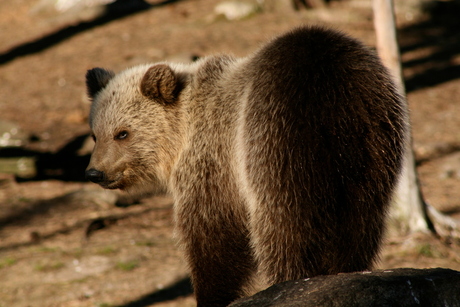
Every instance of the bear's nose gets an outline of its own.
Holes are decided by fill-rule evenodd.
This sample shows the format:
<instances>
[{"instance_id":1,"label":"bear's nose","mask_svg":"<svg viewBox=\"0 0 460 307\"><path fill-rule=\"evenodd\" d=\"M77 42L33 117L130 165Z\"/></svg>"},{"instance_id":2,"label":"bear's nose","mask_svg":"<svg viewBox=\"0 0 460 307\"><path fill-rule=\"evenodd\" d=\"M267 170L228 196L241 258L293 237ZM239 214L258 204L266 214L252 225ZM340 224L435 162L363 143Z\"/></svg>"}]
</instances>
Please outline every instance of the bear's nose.
<instances>
[{"instance_id":1,"label":"bear's nose","mask_svg":"<svg viewBox=\"0 0 460 307\"><path fill-rule=\"evenodd\" d=\"M105 177L104 172L94 169L90 169L85 171L85 178L95 183L99 183L103 181Z\"/></svg>"}]
</instances>

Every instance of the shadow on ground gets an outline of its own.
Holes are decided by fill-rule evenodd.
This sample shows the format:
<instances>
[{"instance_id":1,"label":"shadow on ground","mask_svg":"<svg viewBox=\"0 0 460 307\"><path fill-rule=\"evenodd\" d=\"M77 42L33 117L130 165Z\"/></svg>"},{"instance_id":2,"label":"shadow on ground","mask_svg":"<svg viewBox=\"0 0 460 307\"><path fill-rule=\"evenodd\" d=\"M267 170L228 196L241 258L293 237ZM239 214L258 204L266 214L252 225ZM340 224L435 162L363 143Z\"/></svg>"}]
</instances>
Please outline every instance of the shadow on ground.
<instances>
[{"instance_id":1,"label":"shadow on ground","mask_svg":"<svg viewBox=\"0 0 460 307\"><path fill-rule=\"evenodd\" d=\"M411 77L406 78L406 88L408 92L427 87L431 87L445 82L460 78L460 1L455 0L453 1L431 1L426 3L424 7L427 17L425 21L410 26L399 30L399 38L402 57L408 56L412 59L403 62L403 68L412 71Z\"/></svg>"},{"instance_id":2,"label":"shadow on ground","mask_svg":"<svg viewBox=\"0 0 460 307\"><path fill-rule=\"evenodd\" d=\"M153 304L172 300L193 294L193 291L190 279L189 278L185 278L164 289L146 295L136 300L123 305L117 306L118 307L142 307L149 306Z\"/></svg>"},{"instance_id":3,"label":"shadow on ground","mask_svg":"<svg viewBox=\"0 0 460 307\"><path fill-rule=\"evenodd\" d=\"M96 19L85 22L81 22L76 25L71 25L36 40L22 44L11 49L0 55L0 65L8 62L18 57L37 53L68 39L77 34L108 23L121 18L153 8L176 2L181 0L165 0L157 4L150 5L142 0L118 0L110 4L106 5L104 13Z\"/></svg>"},{"instance_id":4,"label":"shadow on ground","mask_svg":"<svg viewBox=\"0 0 460 307\"><path fill-rule=\"evenodd\" d=\"M24 157L33 158L35 170L35 175L31 177L25 178L18 177L17 182L28 181L34 181L50 179L55 179L65 181L81 182L86 180L84 176L84 172L89 162L90 158L90 154L81 155L77 152L82 148L85 141L89 135L85 134L86 135L77 136L56 153L42 152L34 151L23 148L0 148L0 158Z\"/></svg>"}]
</instances>

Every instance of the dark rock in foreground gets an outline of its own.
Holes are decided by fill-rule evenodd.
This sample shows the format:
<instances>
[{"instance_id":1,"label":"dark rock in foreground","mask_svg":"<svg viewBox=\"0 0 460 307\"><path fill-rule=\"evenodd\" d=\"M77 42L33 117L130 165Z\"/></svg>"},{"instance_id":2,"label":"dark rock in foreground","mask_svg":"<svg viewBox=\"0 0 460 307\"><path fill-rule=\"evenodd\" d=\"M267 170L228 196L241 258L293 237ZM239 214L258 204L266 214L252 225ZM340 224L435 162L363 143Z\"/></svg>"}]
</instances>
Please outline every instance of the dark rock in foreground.
<instances>
[{"instance_id":1,"label":"dark rock in foreground","mask_svg":"<svg viewBox=\"0 0 460 307\"><path fill-rule=\"evenodd\" d=\"M460 272L447 269L439 268L435 269L396 269L381 271L342 274L327 276L319 276L312 278L286 282L275 285L250 297L241 299L230 305L232 307L250 307L255 306L259 307L272 306L300 306L304 307L315 306L425 306L460 306Z\"/></svg>"}]
</instances>

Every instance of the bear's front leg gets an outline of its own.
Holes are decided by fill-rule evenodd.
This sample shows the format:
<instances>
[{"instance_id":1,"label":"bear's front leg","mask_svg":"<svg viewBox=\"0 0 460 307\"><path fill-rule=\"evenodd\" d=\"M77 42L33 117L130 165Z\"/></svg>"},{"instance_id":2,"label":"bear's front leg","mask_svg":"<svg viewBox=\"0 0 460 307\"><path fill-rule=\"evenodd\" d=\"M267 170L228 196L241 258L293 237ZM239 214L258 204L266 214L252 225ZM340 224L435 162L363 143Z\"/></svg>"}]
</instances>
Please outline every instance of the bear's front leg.
<instances>
[{"instance_id":1,"label":"bear's front leg","mask_svg":"<svg viewBox=\"0 0 460 307\"><path fill-rule=\"evenodd\" d=\"M212 306L213 307L226 306L236 299L245 295L244 289L248 284L255 269L254 261L249 246L248 232L246 228L243 214L236 214L234 208L235 204L224 204L208 203L196 201L180 205L176 203L176 221L181 243L184 248L191 271L191 276L197 302L197 306L202 307Z\"/></svg>"}]
</instances>

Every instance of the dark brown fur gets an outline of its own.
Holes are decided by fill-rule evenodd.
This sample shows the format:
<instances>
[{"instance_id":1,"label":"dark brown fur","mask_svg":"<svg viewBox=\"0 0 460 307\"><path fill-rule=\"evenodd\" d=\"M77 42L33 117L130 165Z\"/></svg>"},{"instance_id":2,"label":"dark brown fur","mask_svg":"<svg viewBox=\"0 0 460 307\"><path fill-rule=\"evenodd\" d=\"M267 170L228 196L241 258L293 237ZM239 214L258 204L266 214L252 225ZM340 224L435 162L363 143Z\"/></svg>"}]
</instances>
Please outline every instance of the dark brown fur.
<instances>
[{"instance_id":1,"label":"dark brown fur","mask_svg":"<svg viewBox=\"0 0 460 307\"><path fill-rule=\"evenodd\" d=\"M254 273L259 271L269 284L322 274L332 274L370 269L377 256L383 233L385 216L401 169L401 161L407 135L406 116L403 99L399 96L387 72L374 54L358 42L337 32L315 27L302 27L277 38L247 58L237 59L227 56L209 57L189 66L161 64L134 68L114 77L98 68L87 74L88 92L94 100L90 117L92 129L98 141L87 174L90 179L108 188L172 193L175 200L176 221L180 242L184 248L190 266L198 306L223 306L244 295Z\"/></svg>"}]
</instances>

